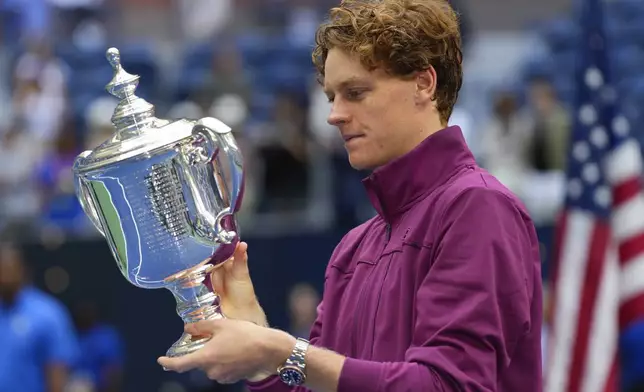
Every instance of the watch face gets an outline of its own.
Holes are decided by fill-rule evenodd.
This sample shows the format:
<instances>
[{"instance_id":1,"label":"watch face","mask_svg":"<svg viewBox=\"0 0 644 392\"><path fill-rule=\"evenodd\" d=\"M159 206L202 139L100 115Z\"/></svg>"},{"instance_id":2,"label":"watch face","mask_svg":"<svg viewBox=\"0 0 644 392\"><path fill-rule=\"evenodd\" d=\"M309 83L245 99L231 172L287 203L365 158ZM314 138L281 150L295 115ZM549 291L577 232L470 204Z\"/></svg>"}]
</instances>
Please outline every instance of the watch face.
<instances>
[{"instance_id":1,"label":"watch face","mask_svg":"<svg viewBox=\"0 0 644 392\"><path fill-rule=\"evenodd\" d=\"M304 384L304 375L298 370L291 368L286 368L281 371L279 375L282 381L286 384L290 386L296 386Z\"/></svg>"}]
</instances>

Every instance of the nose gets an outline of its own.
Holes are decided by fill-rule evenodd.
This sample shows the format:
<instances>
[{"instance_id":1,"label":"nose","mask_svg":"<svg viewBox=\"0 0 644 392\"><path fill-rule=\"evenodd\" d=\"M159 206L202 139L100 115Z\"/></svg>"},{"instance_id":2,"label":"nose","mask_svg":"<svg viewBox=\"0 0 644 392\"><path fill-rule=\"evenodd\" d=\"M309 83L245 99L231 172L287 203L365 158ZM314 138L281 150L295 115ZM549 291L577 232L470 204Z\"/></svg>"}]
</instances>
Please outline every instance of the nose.
<instances>
[{"instance_id":1,"label":"nose","mask_svg":"<svg viewBox=\"0 0 644 392\"><path fill-rule=\"evenodd\" d=\"M346 109L341 105L339 101L335 101L332 105L330 114L329 115L327 121L330 125L337 127L348 122L350 117Z\"/></svg>"}]
</instances>

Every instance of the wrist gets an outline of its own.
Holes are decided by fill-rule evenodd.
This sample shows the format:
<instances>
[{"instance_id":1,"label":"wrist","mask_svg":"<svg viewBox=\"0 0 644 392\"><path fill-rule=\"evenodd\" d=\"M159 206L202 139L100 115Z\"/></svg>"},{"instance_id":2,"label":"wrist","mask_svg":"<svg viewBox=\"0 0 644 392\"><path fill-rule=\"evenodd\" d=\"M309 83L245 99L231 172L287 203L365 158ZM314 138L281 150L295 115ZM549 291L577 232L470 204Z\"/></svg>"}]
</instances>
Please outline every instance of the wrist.
<instances>
[{"instance_id":1,"label":"wrist","mask_svg":"<svg viewBox=\"0 0 644 392\"><path fill-rule=\"evenodd\" d=\"M249 319L254 323L260 326L265 327L269 327L266 315L263 309L259 303L258 302L248 310Z\"/></svg>"},{"instance_id":2,"label":"wrist","mask_svg":"<svg viewBox=\"0 0 644 392\"><path fill-rule=\"evenodd\" d=\"M290 356L297 342L297 339L291 335L285 332L277 330L271 330L275 332L275 336L268 340L265 347L267 360L264 372L269 372L272 374L276 374L278 368L283 365Z\"/></svg>"},{"instance_id":3,"label":"wrist","mask_svg":"<svg viewBox=\"0 0 644 392\"><path fill-rule=\"evenodd\" d=\"M263 372L259 372L252 376L247 378L247 382L248 381L252 383L259 383L276 374L275 372L271 373L266 371L261 371Z\"/></svg>"}]
</instances>

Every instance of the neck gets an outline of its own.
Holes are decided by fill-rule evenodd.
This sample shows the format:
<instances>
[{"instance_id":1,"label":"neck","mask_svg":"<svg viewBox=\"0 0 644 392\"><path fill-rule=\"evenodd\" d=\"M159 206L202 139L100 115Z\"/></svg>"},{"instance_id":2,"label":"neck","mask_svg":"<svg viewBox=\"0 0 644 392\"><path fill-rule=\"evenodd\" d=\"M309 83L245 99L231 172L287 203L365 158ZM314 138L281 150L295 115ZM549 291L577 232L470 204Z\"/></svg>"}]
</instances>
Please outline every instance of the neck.
<instances>
[{"instance_id":1,"label":"neck","mask_svg":"<svg viewBox=\"0 0 644 392\"><path fill-rule=\"evenodd\" d=\"M8 292L4 292L0 293L0 303L2 303L5 307L10 308L14 306L16 302L19 292L20 291L6 291Z\"/></svg>"},{"instance_id":2,"label":"neck","mask_svg":"<svg viewBox=\"0 0 644 392\"><path fill-rule=\"evenodd\" d=\"M399 156L405 155L414 149L422 143L426 139L430 136L443 129L447 127L447 124L442 124L438 117L421 123L416 127L419 131L411 135L408 142L405 144L404 149Z\"/></svg>"}]
</instances>

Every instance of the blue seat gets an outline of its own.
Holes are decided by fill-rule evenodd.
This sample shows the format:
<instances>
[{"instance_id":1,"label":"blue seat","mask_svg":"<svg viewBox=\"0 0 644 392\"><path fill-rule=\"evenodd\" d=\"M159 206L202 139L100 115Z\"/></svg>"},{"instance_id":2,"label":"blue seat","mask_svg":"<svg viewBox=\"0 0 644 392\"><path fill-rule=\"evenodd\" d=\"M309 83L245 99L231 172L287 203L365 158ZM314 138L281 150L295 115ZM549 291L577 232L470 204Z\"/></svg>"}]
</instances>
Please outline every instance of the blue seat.
<instances>
[{"instance_id":1,"label":"blue seat","mask_svg":"<svg viewBox=\"0 0 644 392\"><path fill-rule=\"evenodd\" d=\"M75 72L80 72L86 70L94 70L98 68L109 68L109 65L106 59L104 49L80 49L69 43L56 45L55 54L68 65Z\"/></svg>"},{"instance_id":2,"label":"blue seat","mask_svg":"<svg viewBox=\"0 0 644 392\"><path fill-rule=\"evenodd\" d=\"M545 57L536 57L529 59L524 63L521 71L523 80L528 81L535 78L553 78L557 71L555 62L553 56L547 56Z\"/></svg>"},{"instance_id":3,"label":"blue seat","mask_svg":"<svg viewBox=\"0 0 644 392\"><path fill-rule=\"evenodd\" d=\"M209 43L207 44L200 44L188 47L183 55L182 72L209 69L211 66L215 51L215 47Z\"/></svg>"},{"instance_id":4,"label":"blue seat","mask_svg":"<svg viewBox=\"0 0 644 392\"><path fill-rule=\"evenodd\" d=\"M609 20L623 22L621 23L640 22L644 17L644 3L640 0L618 0L614 1L606 2L606 12Z\"/></svg>"},{"instance_id":5,"label":"blue seat","mask_svg":"<svg viewBox=\"0 0 644 392\"><path fill-rule=\"evenodd\" d=\"M564 74L568 77L573 77L576 70L579 64L579 53L574 50L567 50L563 51L552 53L552 58L553 66L556 71L557 76L558 75Z\"/></svg>"},{"instance_id":6,"label":"blue seat","mask_svg":"<svg viewBox=\"0 0 644 392\"><path fill-rule=\"evenodd\" d=\"M198 88L203 84L204 77L210 72L215 51L215 46L211 43L206 43L189 46L184 52L177 79L173 80L174 84L171 98L175 101L182 101L186 99Z\"/></svg>"},{"instance_id":7,"label":"blue seat","mask_svg":"<svg viewBox=\"0 0 644 392\"><path fill-rule=\"evenodd\" d=\"M249 112L249 122L254 123L258 122L261 123L270 121L273 116L276 100L274 92L264 88L260 88L253 91L251 98Z\"/></svg>"},{"instance_id":8,"label":"blue seat","mask_svg":"<svg viewBox=\"0 0 644 392\"><path fill-rule=\"evenodd\" d=\"M565 18L553 19L547 22L539 29L539 33L546 44L553 52L569 50L578 47L578 42L580 35L580 31L576 21Z\"/></svg>"},{"instance_id":9,"label":"blue seat","mask_svg":"<svg viewBox=\"0 0 644 392\"><path fill-rule=\"evenodd\" d=\"M611 62L613 78L616 82L620 82L621 80L628 79L641 75L644 69L644 50L636 45L626 45L613 49L611 55L612 60Z\"/></svg>"},{"instance_id":10,"label":"blue seat","mask_svg":"<svg viewBox=\"0 0 644 392\"><path fill-rule=\"evenodd\" d=\"M266 88L276 93L285 92L298 95L308 95L308 91L312 74L311 70L306 69L293 63L286 62L281 59L276 59L266 64L262 69L256 71L254 75L256 81L255 85L261 84Z\"/></svg>"},{"instance_id":11,"label":"blue seat","mask_svg":"<svg viewBox=\"0 0 644 392\"><path fill-rule=\"evenodd\" d=\"M272 57L279 57L278 52L280 48L279 42L272 37L262 36L255 34L246 34L241 36L236 40L237 46L241 54L244 65L246 67L253 70L263 67L267 60Z\"/></svg>"},{"instance_id":12,"label":"blue seat","mask_svg":"<svg viewBox=\"0 0 644 392\"><path fill-rule=\"evenodd\" d=\"M0 43L15 50L19 44L21 36L22 18L21 14L15 10L3 8L0 7Z\"/></svg>"}]
</instances>

